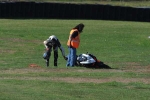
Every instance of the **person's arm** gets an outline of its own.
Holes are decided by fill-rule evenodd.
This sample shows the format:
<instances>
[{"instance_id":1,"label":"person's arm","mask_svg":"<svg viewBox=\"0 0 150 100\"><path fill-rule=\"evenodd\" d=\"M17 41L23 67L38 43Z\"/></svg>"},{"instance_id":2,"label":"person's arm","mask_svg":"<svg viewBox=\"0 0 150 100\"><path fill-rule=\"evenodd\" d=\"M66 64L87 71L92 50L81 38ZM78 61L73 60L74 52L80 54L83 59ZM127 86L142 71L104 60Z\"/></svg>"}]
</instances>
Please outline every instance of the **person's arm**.
<instances>
[{"instance_id":1,"label":"person's arm","mask_svg":"<svg viewBox=\"0 0 150 100\"><path fill-rule=\"evenodd\" d=\"M59 47L61 51L63 57L65 57L65 53L64 49L60 44L60 47Z\"/></svg>"},{"instance_id":2,"label":"person's arm","mask_svg":"<svg viewBox=\"0 0 150 100\"><path fill-rule=\"evenodd\" d=\"M62 55L66 61L65 52L65 51L58 39L57 38L56 43L60 50L62 54Z\"/></svg>"},{"instance_id":3,"label":"person's arm","mask_svg":"<svg viewBox=\"0 0 150 100\"><path fill-rule=\"evenodd\" d=\"M78 32L76 31L74 31L70 37L70 47L72 47L71 44L72 39L76 37L77 35L78 37Z\"/></svg>"},{"instance_id":4,"label":"person's arm","mask_svg":"<svg viewBox=\"0 0 150 100\"><path fill-rule=\"evenodd\" d=\"M48 48L47 43L47 41L49 40L45 40L43 43L47 51Z\"/></svg>"},{"instance_id":5,"label":"person's arm","mask_svg":"<svg viewBox=\"0 0 150 100\"><path fill-rule=\"evenodd\" d=\"M70 38L76 38L74 37L78 36L78 31L74 31L71 36Z\"/></svg>"}]
</instances>

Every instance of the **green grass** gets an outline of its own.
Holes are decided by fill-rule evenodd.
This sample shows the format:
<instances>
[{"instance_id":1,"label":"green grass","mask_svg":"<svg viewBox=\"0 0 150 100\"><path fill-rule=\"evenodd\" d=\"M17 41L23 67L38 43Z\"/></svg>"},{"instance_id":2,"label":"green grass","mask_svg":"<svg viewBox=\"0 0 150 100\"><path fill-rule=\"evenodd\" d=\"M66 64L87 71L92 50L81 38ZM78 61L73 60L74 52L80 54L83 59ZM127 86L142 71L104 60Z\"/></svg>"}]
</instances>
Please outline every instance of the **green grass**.
<instances>
[{"instance_id":1,"label":"green grass","mask_svg":"<svg viewBox=\"0 0 150 100\"><path fill-rule=\"evenodd\" d=\"M66 100L64 99L71 100L97 100L101 99L106 100L115 100L113 99L120 100L148 100L150 86L148 85L143 84L139 83L126 84L114 82L107 83L103 84L83 83L71 84L73 83L55 82L49 81L29 80L3 80L1 83L1 94L0 99L3 100L47 100ZM9 89L8 87L9 84Z\"/></svg>"},{"instance_id":2,"label":"green grass","mask_svg":"<svg viewBox=\"0 0 150 100\"><path fill-rule=\"evenodd\" d=\"M148 38L150 29L148 28L150 27L149 23L135 22L108 21L94 20L7 20L3 19L5 20L0 20L0 29L1 27L0 36L1 43L0 45L1 55L0 53L1 58L0 58L2 63L0 63L1 68L18 67L18 68L22 67L26 67L29 63L36 63L40 65L40 66L44 66L42 58L42 55L44 51L43 41L49 37L49 35L55 34L61 41L62 45L65 49L67 55L68 50L66 44L68 36L70 29L82 21L85 25L84 33L81 34L81 44L77 52L79 54L88 52L93 54L97 56L97 58L105 62L109 63L114 68L122 67L117 65L119 63L125 64L127 62L136 62L144 66L149 65L149 59L150 61L149 55L150 55L148 50L150 49L149 39ZM59 51L59 58L58 62L60 67L65 67L65 62L62 57Z\"/></svg>"},{"instance_id":3,"label":"green grass","mask_svg":"<svg viewBox=\"0 0 150 100\"><path fill-rule=\"evenodd\" d=\"M147 100L150 98L149 93L150 88L149 84L150 78L149 70L150 60L149 56L150 44L150 39L148 38L150 29L150 24L145 22L138 22L116 21L94 20L67 20L45 19L36 20L30 19L23 20L19 19L0 19L0 86L0 100L67 100L132 100ZM68 50L66 44L68 37L70 29L79 23L84 23L85 27L83 33L81 33L81 45L77 50L77 54L85 53L88 52L94 54L97 58L110 66L115 69L110 70L100 69L90 69L78 67L66 69L66 62L63 58L59 50L58 68L54 68L53 63L53 52L50 61L50 67L48 68L46 67L45 62L42 56L44 52L44 48L43 41L53 34L57 36L65 50L67 56ZM29 65L34 63L41 67L39 68L29 68Z\"/></svg>"}]
</instances>

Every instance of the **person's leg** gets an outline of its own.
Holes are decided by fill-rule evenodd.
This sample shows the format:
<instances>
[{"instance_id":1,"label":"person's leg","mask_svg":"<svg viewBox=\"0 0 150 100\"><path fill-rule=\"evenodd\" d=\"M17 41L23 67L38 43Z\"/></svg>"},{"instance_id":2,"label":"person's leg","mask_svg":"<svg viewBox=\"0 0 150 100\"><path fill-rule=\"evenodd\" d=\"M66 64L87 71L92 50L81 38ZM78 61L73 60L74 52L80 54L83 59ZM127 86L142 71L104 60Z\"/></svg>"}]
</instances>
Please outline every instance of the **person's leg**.
<instances>
[{"instance_id":1,"label":"person's leg","mask_svg":"<svg viewBox=\"0 0 150 100\"><path fill-rule=\"evenodd\" d=\"M71 56L70 65L72 68L75 64L76 58L76 48L71 48Z\"/></svg>"},{"instance_id":2,"label":"person's leg","mask_svg":"<svg viewBox=\"0 0 150 100\"><path fill-rule=\"evenodd\" d=\"M57 66L58 52L58 47L53 47L54 53L54 66Z\"/></svg>"},{"instance_id":3,"label":"person's leg","mask_svg":"<svg viewBox=\"0 0 150 100\"><path fill-rule=\"evenodd\" d=\"M68 47L68 52L69 52L67 57L68 57L66 66L70 66L71 54L71 48Z\"/></svg>"}]
</instances>

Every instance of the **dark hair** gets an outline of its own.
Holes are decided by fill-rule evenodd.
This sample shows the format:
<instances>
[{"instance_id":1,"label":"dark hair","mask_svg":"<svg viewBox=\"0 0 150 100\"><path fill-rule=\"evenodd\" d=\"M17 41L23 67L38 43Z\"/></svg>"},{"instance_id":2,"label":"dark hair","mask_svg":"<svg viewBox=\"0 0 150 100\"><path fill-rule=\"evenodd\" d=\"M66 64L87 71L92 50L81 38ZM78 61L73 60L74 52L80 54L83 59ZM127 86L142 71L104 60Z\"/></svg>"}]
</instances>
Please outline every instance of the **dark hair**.
<instances>
[{"instance_id":1,"label":"dark hair","mask_svg":"<svg viewBox=\"0 0 150 100\"><path fill-rule=\"evenodd\" d=\"M84 24L81 23L79 24L72 29L76 29L80 32L82 32L83 28L84 28Z\"/></svg>"}]
</instances>

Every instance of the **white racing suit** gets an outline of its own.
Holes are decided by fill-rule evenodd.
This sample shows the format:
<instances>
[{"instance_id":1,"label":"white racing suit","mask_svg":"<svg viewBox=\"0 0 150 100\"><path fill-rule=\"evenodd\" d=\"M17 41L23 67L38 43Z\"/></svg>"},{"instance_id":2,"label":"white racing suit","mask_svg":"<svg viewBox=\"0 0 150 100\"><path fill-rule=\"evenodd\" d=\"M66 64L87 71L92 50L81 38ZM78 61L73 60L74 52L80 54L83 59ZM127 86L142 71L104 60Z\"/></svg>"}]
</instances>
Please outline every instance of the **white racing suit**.
<instances>
[{"instance_id":1,"label":"white racing suit","mask_svg":"<svg viewBox=\"0 0 150 100\"><path fill-rule=\"evenodd\" d=\"M48 52L47 50L45 54L44 52L45 55L43 55L43 58L46 59L47 67L49 66L49 61L51 54L53 48L54 54L54 66L57 66L58 52L58 47L60 49L63 57L65 58L65 53L64 49L61 45L58 39L56 37L54 38L50 38L46 40L43 42L46 48L48 48Z\"/></svg>"}]
</instances>

